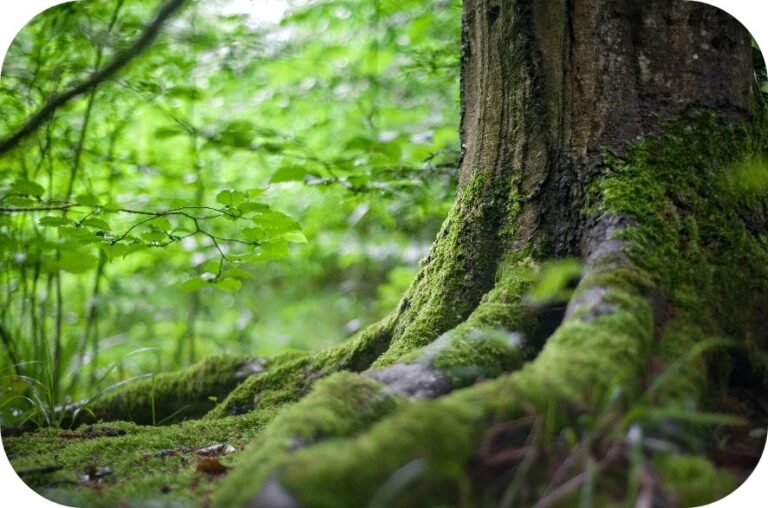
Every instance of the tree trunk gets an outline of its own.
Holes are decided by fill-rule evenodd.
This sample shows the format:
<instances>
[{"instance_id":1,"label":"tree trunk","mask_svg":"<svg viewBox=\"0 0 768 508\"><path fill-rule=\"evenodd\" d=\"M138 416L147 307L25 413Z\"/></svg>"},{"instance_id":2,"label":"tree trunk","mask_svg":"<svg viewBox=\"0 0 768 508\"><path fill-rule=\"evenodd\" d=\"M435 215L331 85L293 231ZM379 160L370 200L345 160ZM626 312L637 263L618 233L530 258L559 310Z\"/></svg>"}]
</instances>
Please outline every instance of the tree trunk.
<instances>
[{"instance_id":1,"label":"tree trunk","mask_svg":"<svg viewBox=\"0 0 768 508\"><path fill-rule=\"evenodd\" d=\"M768 328L763 317L768 299L765 188L746 185L766 150L764 103L754 83L750 36L739 23L713 7L693 2L609 0L464 0L462 54L462 160L457 201L413 283L392 315L338 348L312 355L280 358L262 366L205 416L206 425L260 413L266 424L213 495L214 506L427 506L434 505L571 506L580 498L589 505L675 506L710 502L727 494L754 464L712 447L737 415L760 427L759 405L748 399L764 392ZM149 386L138 385L93 403L92 414L104 419L131 417L120 409ZM212 385L197 381L185 391L175 383L172 397L206 402ZM179 419L177 404L171 404L151 419Z\"/></svg>"}]
</instances>

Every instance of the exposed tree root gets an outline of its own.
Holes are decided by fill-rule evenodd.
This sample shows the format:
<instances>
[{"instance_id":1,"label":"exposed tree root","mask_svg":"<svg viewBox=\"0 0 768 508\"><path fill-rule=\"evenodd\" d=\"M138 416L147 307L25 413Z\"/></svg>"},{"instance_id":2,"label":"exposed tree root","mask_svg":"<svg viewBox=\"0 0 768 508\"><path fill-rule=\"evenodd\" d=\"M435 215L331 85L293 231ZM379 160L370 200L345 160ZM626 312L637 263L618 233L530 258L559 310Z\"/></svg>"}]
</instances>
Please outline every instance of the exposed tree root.
<instances>
[{"instance_id":1,"label":"exposed tree root","mask_svg":"<svg viewBox=\"0 0 768 508\"><path fill-rule=\"evenodd\" d=\"M362 506L375 497L379 488L387 483L393 473L415 461L423 461L423 468L417 489L399 493L407 500L409 492L422 502L425 498L450 502L460 491L461 471L454 469L468 463L479 446L484 431L496 423L537 415L544 415L553 408L585 404L593 392L603 390L615 383L630 387L635 386L654 331L650 297L652 290L648 277L629 262L613 228L604 228L605 237L591 253L584 278L578 287L566 320L549 340L537 358L518 372L491 382L483 383L430 402L407 404L360 436L342 442L334 441L298 450L276 466L265 487L255 492L246 488L245 483L252 487L253 472L245 465L228 478L216 500L224 505L240 505L256 498L258 506L281 506L291 494L301 506ZM435 387L425 386L425 376L418 376L421 393ZM445 380L437 377L433 383L443 387ZM477 367L475 356L466 368ZM408 395L414 390L397 390ZM394 386L404 383L402 376ZM373 378L386 378L372 373ZM253 453L260 449L257 442Z\"/></svg>"},{"instance_id":2,"label":"exposed tree root","mask_svg":"<svg viewBox=\"0 0 768 508\"><path fill-rule=\"evenodd\" d=\"M209 358L180 372L155 375L133 382L97 397L93 401L69 405L59 409L62 426L69 427L84 423L121 420L147 425L174 422L203 416L215 406L218 399L225 396L251 376L264 372L268 364L276 362L263 359L232 356L220 356Z\"/></svg>"},{"instance_id":3,"label":"exposed tree root","mask_svg":"<svg viewBox=\"0 0 768 508\"><path fill-rule=\"evenodd\" d=\"M342 370L363 371L389 346L394 316L389 316L383 320L366 328L355 337L337 347L308 356L301 355L297 358L293 356L282 357L278 363L262 375L252 377L232 391L225 399L206 415L207 418L219 418L231 415L240 414L260 408L270 409L283 404L295 402L308 392L316 380Z\"/></svg>"}]
</instances>

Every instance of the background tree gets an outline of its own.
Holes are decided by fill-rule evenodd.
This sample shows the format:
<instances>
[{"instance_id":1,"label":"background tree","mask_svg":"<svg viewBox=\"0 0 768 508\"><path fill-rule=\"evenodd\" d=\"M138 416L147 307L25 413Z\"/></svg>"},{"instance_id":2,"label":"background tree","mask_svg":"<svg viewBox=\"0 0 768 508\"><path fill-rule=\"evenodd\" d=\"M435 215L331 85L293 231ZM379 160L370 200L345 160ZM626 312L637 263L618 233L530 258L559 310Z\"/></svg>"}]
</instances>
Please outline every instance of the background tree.
<instances>
[{"instance_id":1,"label":"background tree","mask_svg":"<svg viewBox=\"0 0 768 508\"><path fill-rule=\"evenodd\" d=\"M261 359L213 359L182 372L132 384L66 416L77 421L126 419L145 424L197 416L202 419L150 430L124 423L86 427L96 438L73 446L50 436L70 466L99 450L99 463L131 442L156 457L222 439L249 443L221 484L209 484L214 506L416 506L449 504L527 506L691 505L722 498L751 469L763 443L746 429L764 427L765 353L766 258L765 227L765 105L755 75L750 37L736 21L709 6L685 2L594 0L584 3L467 0L462 15L461 163L456 201L412 283L392 313L339 346L317 353ZM186 481L191 471L174 462L176 472L153 472L125 483L145 494L158 485ZM52 453L38 451L45 434L12 440L19 466L41 465ZM221 461L206 459L197 464L197 473L210 475L227 471ZM122 468L139 458L121 457ZM98 504L108 498L85 496Z\"/></svg>"}]
</instances>

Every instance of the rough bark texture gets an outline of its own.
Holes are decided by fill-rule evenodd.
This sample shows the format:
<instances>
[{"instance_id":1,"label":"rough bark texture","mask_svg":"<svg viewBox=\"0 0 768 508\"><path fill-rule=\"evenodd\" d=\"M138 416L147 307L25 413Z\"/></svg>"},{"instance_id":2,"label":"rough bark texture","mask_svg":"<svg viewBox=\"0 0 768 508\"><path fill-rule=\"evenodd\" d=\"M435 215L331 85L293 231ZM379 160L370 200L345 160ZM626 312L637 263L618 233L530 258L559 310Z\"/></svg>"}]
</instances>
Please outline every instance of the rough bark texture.
<instances>
[{"instance_id":1,"label":"rough bark texture","mask_svg":"<svg viewBox=\"0 0 768 508\"><path fill-rule=\"evenodd\" d=\"M765 188L744 187L739 176L766 156L764 102L754 88L750 37L736 21L710 6L689 2L610 0L523 1L464 0L462 58L462 161L457 202L409 290L391 316L339 347L312 355L283 357L264 364L247 378L220 376L227 387L243 382L201 420L164 427L144 442L145 428L114 423L126 436L98 436L84 443L66 444L54 430L11 440L8 446L19 468L54 460L71 469L97 455L131 478L99 493L75 491L90 504L110 504L145 489L171 484L175 496L195 501L213 492L213 506L428 506L435 505L572 506L579 497L597 506L679 506L705 503L724 496L749 469L751 463L706 453L731 421L705 413L723 407L759 426L757 407L746 399L765 390L768 331L763 316L768 300L768 256ZM139 442L142 456L193 446L216 438L246 445L222 483L205 483L182 461L169 463L140 480L125 472L145 458L117 455L129 443ZM139 411L127 391L95 406L100 419L129 419ZM207 384L167 382L170 396L199 400ZM581 259L579 270L551 265L548 260L567 257ZM543 299L535 297L547 277L563 280ZM104 433L104 423L79 432Z\"/></svg>"},{"instance_id":2,"label":"rough bark texture","mask_svg":"<svg viewBox=\"0 0 768 508\"><path fill-rule=\"evenodd\" d=\"M659 133L659 119L676 118L683 113L712 108L723 119L736 122L750 121L753 102L753 73L750 36L737 21L711 6L681 1L581 1L511 2L487 0L465 2L462 71L463 114L462 125L464 156L461 173L463 183L478 171L489 173L494 189L519 179L518 197L523 207L513 229L512 242L515 247L533 241L540 257L583 254L583 192L601 170L605 151L622 154L627 144Z\"/></svg>"}]
</instances>

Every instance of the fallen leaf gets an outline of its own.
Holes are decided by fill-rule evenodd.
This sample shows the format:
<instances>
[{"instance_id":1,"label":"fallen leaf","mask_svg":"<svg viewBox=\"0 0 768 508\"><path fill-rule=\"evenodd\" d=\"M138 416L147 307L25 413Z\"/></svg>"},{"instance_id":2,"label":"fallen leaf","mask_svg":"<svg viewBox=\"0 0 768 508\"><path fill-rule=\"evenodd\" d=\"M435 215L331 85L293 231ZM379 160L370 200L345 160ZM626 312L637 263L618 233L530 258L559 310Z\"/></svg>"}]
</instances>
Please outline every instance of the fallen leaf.
<instances>
[{"instance_id":1,"label":"fallen leaf","mask_svg":"<svg viewBox=\"0 0 768 508\"><path fill-rule=\"evenodd\" d=\"M206 474L211 475L221 475L227 472L228 468L224 465L216 458L206 458L200 460L197 465L196 470L197 472Z\"/></svg>"}]
</instances>

